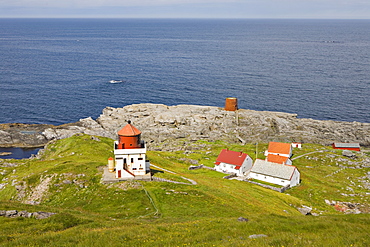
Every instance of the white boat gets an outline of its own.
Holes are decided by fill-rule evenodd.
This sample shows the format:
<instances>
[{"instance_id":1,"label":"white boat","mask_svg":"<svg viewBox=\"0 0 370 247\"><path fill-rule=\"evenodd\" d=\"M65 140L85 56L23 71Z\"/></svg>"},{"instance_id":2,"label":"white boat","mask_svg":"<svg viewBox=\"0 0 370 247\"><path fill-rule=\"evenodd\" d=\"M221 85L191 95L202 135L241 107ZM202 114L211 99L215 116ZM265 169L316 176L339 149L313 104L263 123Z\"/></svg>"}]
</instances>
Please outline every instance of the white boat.
<instances>
[{"instance_id":1,"label":"white boat","mask_svg":"<svg viewBox=\"0 0 370 247\"><path fill-rule=\"evenodd\" d=\"M120 80L111 80L108 82L113 83L120 83L124 81Z\"/></svg>"}]
</instances>

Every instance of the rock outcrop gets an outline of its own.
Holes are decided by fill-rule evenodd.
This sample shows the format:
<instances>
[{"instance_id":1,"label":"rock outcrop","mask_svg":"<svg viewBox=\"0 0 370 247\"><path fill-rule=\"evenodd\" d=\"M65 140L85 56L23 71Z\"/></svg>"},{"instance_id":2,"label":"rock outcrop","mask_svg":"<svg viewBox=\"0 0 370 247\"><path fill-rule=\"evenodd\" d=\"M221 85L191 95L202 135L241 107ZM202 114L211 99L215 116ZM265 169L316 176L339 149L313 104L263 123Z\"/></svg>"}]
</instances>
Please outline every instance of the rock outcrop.
<instances>
[{"instance_id":1,"label":"rock outcrop","mask_svg":"<svg viewBox=\"0 0 370 247\"><path fill-rule=\"evenodd\" d=\"M15 218L20 217L29 218L33 217L37 219L44 219L48 218L53 215L55 215L55 213L45 212L35 212L31 213L26 211L8 210L0 210L0 216L2 216L10 218Z\"/></svg>"},{"instance_id":2,"label":"rock outcrop","mask_svg":"<svg viewBox=\"0 0 370 247\"><path fill-rule=\"evenodd\" d=\"M149 146L168 140L180 139L195 140L203 139L212 141L223 140L236 143L261 142L275 141L288 142L318 143L326 145L336 142L357 142L364 146L370 146L370 123L328 121L298 118L296 114L277 112L257 111L242 109L235 111L226 111L222 108L210 106L184 105L168 106L161 104L136 104L118 108L106 107L98 119L86 118L77 122L58 126L44 125L4 124L0 125L0 146L26 146L41 146L54 139L62 139L78 133L109 137L116 140L116 132L125 125L127 120L131 120L135 126L142 131L144 140L148 142Z\"/></svg>"}]
</instances>

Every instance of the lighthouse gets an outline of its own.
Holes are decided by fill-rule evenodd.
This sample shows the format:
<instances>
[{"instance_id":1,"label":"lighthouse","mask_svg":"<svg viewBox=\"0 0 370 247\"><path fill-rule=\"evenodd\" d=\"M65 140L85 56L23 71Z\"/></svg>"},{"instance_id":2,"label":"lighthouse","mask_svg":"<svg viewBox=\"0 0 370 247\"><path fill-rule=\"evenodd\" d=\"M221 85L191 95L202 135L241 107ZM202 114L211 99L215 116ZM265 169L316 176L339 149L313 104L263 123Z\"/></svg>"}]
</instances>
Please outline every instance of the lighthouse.
<instances>
[{"instance_id":1,"label":"lighthouse","mask_svg":"<svg viewBox=\"0 0 370 247\"><path fill-rule=\"evenodd\" d=\"M141 131L139 130L131 124L131 121L128 122L122 129L118 131L118 141L114 141L115 168L116 179L127 179L134 178L137 176L143 176L150 175L150 165L149 161L146 161L146 147L144 142L141 138Z\"/></svg>"}]
</instances>

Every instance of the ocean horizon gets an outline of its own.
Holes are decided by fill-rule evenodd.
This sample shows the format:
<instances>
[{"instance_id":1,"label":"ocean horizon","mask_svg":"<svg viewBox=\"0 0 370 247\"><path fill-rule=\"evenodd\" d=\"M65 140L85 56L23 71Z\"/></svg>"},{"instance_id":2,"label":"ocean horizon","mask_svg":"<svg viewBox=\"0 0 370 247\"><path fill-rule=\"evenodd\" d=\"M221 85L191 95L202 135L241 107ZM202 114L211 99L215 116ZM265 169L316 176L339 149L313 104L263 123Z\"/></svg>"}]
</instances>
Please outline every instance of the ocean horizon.
<instances>
[{"instance_id":1,"label":"ocean horizon","mask_svg":"<svg viewBox=\"0 0 370 247\"><path fill-rule=\"evenodd\" d=\"M206 105L223 107L226 97L238 97L239 108L263 111L275 111L297 113L298 117L324 120L370 122L369 108L370 104L370 20L261 19L80 19L6 18L0 20L0 51L2 55L0 79L0 123L60 124L74 122L86 117L97 118L105 107L122 107L126 105L142 103L154 103L170 105L187 104Z\"/></svg>"}]
</instances>

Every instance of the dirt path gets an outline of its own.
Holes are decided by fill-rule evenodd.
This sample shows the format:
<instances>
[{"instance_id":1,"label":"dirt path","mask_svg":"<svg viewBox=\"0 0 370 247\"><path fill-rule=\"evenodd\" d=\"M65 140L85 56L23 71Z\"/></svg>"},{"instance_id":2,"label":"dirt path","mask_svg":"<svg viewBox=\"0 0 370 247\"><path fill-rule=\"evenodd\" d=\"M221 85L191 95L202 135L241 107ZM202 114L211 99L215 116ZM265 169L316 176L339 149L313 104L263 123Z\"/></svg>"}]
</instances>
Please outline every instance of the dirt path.
<instances>
[{"instance_id":1,"label":"dirt path","mask_svg":"<svg viewBox=\"0 0 370 247\"><path fill-rule=\"evenodd\" d=\"M309 155L314 153L325 152L329 150L321 150L319 151L315 151L311 152L298 156L291 159L292 161L299 158Z\"/></svg>"}]
</instances>

